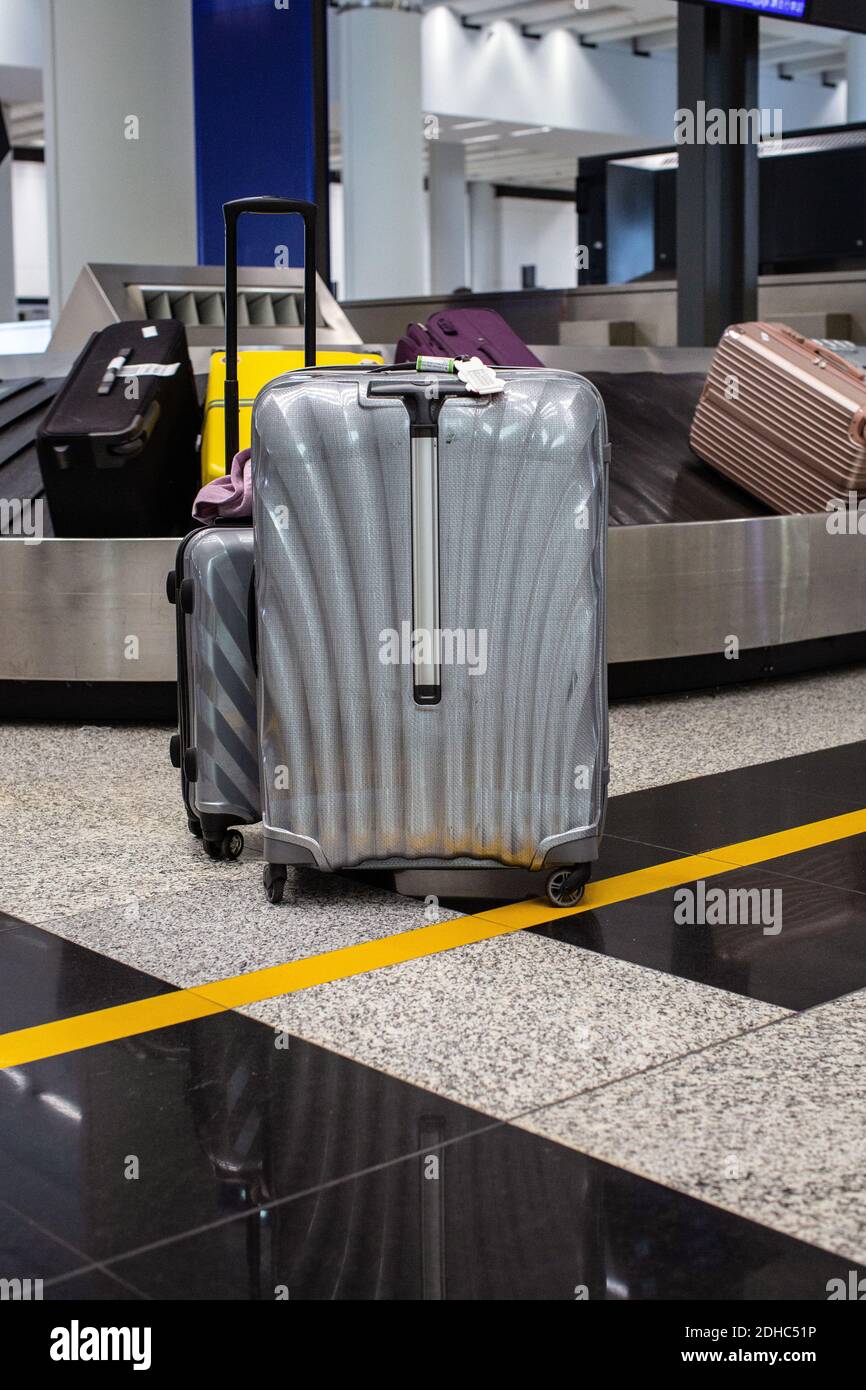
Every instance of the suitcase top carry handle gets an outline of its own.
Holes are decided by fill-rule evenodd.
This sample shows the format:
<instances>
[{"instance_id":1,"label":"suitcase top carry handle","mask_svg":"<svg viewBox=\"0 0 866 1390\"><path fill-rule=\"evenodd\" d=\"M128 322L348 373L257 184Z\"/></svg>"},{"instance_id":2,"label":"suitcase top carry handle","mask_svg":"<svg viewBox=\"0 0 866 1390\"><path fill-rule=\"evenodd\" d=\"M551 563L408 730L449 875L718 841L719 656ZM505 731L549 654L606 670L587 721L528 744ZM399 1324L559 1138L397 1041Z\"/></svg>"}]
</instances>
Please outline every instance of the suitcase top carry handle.
<instances>
[{"instance_id":1,"label":"suitcase top carry handle","mask_svg":"<svg viewBox=\"0 0 866 1390\"><path fill-rule=\"evenodd\" d=\"M431 390L430 378L422 376L416 381L399 380L390 382L385 376L368 382L367 397L383 397L401 400L409 415L412 433L435 433L439 414L445 400L452 397L470 398L479 401L484 398L471 394L463 382L451 376L443 376L435 381L435 389Z\"/></svg>"},{"instance_id":2,"label":"suitcase top carry handle","mask_svg":"<svg viewBox=\"0 0 866 1390\"><path fill-rule=\"evenodd\" d=\"M231 200L224 205L225 233L225 272L226 374L224 396L226 471L228 475L239 444L239 398L237 374L237 223L242 214L297 214L304 221L304 354L306 367L316 366L316 324L317 320L315 236L317 209L309 202L266 196Z\"/></svg>"}]
</instances>

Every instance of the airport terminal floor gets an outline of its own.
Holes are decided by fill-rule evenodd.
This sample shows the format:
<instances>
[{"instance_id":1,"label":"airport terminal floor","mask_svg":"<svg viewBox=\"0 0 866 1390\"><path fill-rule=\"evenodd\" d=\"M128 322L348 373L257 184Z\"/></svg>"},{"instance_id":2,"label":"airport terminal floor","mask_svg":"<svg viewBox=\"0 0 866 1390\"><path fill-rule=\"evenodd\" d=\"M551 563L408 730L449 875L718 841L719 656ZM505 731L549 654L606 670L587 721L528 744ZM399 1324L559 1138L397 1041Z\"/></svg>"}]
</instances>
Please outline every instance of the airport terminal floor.
<instances>
[{"instance_id":1,"label":"airport terminal floor","mask_svg":"<svg viewBox=\"0 0 866 1390\"><path fill-rule=\"evenodd\" d=\"M211 862L187 831L162 726L4 725L0 793L5 825L0 924L0 1244L44 1286L44 1299L271 1299L463 1299L826 1299L830 1280L866 1274L862 1062L866 1040L866 667L709 692L611 706L611 795L600 862L580 907L560 912L538 899L427 902L351 876L292 869L282 906L269 905L261 888L260 837L252 827L239 862ZM692 925L675 908L717 886L759 891L759 920Z\"/></svg>"}]
</instances>

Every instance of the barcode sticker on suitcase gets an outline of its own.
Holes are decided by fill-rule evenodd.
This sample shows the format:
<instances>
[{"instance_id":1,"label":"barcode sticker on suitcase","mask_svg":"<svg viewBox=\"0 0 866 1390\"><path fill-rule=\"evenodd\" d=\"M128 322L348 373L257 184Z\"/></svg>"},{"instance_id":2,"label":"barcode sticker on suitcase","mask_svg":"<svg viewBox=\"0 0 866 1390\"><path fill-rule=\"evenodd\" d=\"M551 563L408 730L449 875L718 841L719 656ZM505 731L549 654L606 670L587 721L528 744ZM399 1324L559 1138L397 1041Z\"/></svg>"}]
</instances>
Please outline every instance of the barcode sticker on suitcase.
<instances>
[{"instance_id":1,"label":"barcode sticker on suitcase","mask_svg":"<svg viewBox=\"0 0 866 1390\"><path fill-rule=\"evenodd\" d=\"M164 364L154 363L128 364L124 366L121 373L124 378L136 376L148 376L169 377L174 375L180 367L179 362Z\"/></svg>"}]
</instances>

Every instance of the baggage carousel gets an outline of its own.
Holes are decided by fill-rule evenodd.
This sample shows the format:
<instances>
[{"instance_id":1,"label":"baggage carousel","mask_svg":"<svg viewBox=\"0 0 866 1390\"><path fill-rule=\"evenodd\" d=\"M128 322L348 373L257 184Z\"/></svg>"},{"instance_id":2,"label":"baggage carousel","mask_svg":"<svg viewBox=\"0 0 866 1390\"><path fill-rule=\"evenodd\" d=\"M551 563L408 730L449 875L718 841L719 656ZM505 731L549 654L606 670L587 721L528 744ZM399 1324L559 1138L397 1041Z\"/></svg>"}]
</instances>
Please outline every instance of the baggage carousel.
<instances>
[{"instance_id":1,"label":"baggage carousel","mask_svg":"<svg viewBox=\"0 0 866 1390\"><path fill-rule=\"evenodd\" d=\"M607 645L612 698L706 687L866 659L866 543L861 535L830 535L823 515L778 517L694 458L688 446L688 429L711 353L705 350L634 348L533 348L546 364L582 372L598 385L607 406L612 445ZM175 639L173 611L165 601L164 578L173 561L178 539L55 539L47 516L42 542L7 536L0 539L0 717L17 718L123 719L174 718ZM71 354L50 352L39 356L0 359L0 499L36 497L42 487L34 447L35 429L71 363ZM197 373L206 369L207 351L192 349Z\"/></svg>"}]
</instances>

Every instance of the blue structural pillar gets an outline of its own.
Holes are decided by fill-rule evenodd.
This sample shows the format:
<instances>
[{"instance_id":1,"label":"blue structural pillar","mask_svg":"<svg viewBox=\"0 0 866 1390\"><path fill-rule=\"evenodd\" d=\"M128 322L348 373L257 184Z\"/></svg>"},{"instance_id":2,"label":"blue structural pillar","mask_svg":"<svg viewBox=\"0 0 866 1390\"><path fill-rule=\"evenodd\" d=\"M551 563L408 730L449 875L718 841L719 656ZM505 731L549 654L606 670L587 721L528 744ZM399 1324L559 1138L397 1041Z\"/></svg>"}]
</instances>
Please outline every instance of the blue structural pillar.
<instances>
[{"instance_id":1,"label":"blue structural pillar","mask_svg":"<svg viewBox=\"0 0 866 1390\"><path fill-rule=\"evenodd\" d=\"M221 264L224 256L223 203L231 199L260 194L314 201L321 188L321 163L327 160L327 131L315 128L323 106L316 85L325 79L321 52L314 56L314 35L321 44L323 27L318 9L326 0L193 0L193 43L199 264ZM300 219L260 216L241 219L239 230L239 260L242 265L265 266L286 263L280 247L288 247L288 264L299 266L303 261L303 235ZM317 145L320 176L317 180Z\"/></svg>"}]
</instances>

